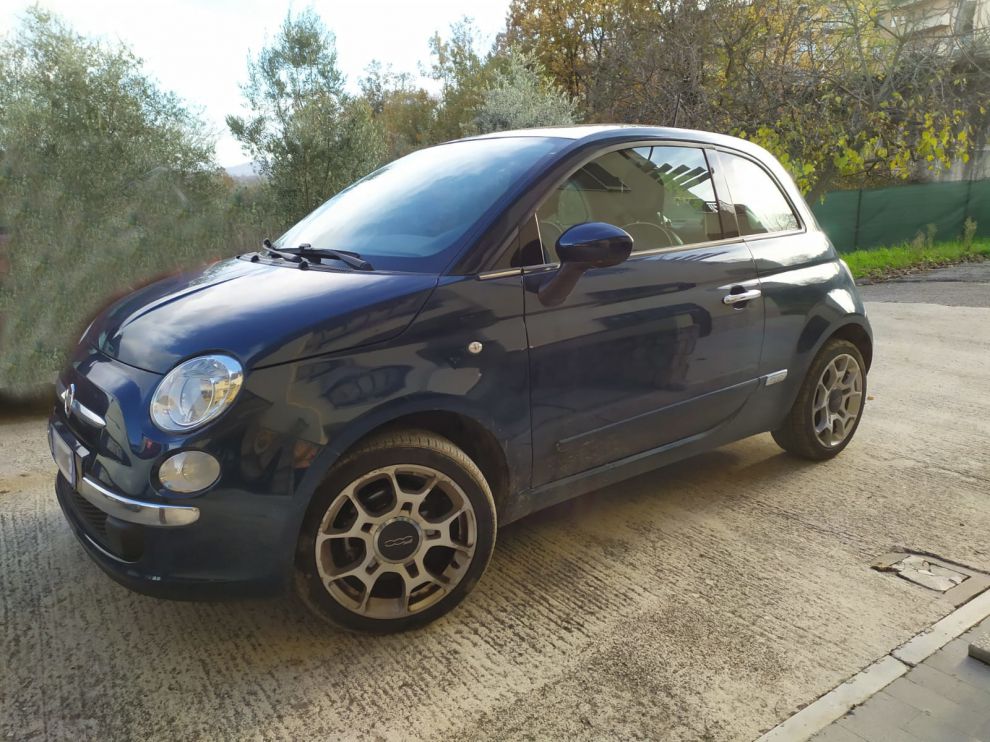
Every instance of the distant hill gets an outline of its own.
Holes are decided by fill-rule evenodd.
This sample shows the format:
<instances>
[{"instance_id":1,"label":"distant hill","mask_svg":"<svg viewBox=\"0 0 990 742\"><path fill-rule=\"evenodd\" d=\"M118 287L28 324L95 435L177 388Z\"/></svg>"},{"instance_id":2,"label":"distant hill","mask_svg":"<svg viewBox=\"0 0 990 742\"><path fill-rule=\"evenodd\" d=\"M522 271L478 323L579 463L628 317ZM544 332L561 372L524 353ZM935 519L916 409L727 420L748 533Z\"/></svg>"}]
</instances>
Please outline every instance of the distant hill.
<instances>
[{"instance_id":1,"label":"distant hill","mask_svg":"<svg viewBox=\"0 0 990 742\"><path fill-rule=\"evenodd\" d=\"M224 168L226 172L233 180L241 182L255 182L261 179L258 168L257 163L249 161L237 165Z\"/></svg>"}]
</instances>

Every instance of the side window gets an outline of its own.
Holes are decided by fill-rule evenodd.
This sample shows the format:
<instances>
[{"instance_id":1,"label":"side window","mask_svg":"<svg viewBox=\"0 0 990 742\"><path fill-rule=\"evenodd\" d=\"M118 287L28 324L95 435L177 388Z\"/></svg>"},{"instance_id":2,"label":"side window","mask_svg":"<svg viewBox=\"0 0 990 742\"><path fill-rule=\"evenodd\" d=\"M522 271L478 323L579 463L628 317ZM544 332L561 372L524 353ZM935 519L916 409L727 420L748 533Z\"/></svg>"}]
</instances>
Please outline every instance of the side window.
<instances>
[{"instance_id":1,"label":"side window","mask_svg":"<svg viewBox=\"0 0 990 742\"><path fill-rule=\"evenodd\" d=\"M740 234L744 236L794 230L799 228L799 222L784 194L773 180L760 166L745 158L720 151L719 159L722 164L730 195L733 202Z\"/></svg>"},{"instance_id":2,"label":"side window","mask_svg":"<svg viewBox=\"0 0 990 742\"><path fill-rule=\"evenodd\" d=\"M721 237L716 201L709 168L703 150L696 148L669 146L655 146L629 149L608 153L582 167L548 198L536 213L543 245L553 261L557 260L553 247L561 234L573 225L589 221L603 221L625 229L633 238L635 252L715 240Z\"/></svg>"}]
</instances>

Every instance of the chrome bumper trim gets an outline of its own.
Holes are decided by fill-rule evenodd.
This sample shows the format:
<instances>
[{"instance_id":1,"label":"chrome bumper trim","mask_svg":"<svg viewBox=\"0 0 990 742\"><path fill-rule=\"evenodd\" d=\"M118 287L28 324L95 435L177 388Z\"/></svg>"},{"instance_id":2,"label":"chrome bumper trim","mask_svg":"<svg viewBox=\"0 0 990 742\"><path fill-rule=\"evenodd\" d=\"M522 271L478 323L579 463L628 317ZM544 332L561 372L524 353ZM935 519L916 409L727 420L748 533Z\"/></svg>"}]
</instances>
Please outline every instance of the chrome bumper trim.
<instances>
[{"instance_id":1,"label":"chrome bumper trim","mask_svg":"<svg viewBox=\"0 0 990 742\"><path fill-rule=\"evenodd\" d=\"M190 506L162 505L135 501L117 494L87 476L83 476L77 485L78 493L93 505L109 515L125 521L142 525L158 527L167 527L186 526L197 521L200 513L198 508Z\"/></svg>"}]
</instances>

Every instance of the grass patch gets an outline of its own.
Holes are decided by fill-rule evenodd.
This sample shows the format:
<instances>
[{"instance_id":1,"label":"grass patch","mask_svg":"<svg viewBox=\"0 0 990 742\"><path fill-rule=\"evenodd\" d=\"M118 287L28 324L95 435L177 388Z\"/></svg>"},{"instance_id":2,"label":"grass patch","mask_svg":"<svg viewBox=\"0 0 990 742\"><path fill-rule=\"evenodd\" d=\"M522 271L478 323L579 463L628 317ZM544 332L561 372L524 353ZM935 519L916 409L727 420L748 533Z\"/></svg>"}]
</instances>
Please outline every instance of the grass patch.
<instances>
[{"instance_id":1,"label":"grass patch","mask_svg":"<svg viewBox=\"0 0 990 742\"><path fill-rule=\"evenodd\" d=\"M934 268L951 264L990 258L990 240L960 240L929 244L909 243L897 246L860 250L842 254L841 256L849 266L855 278L883 279L920 269Z\"/></svg>"}]
</instances>

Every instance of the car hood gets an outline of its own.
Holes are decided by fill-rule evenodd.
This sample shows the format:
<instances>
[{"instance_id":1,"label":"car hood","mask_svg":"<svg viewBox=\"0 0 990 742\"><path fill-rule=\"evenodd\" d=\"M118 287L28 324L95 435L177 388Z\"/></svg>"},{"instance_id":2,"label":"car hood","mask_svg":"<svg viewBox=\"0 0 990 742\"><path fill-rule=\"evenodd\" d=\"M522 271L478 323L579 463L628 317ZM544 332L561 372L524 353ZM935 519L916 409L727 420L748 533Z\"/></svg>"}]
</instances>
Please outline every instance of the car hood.
<instances>
[{"instance_id":1,"label":"car hood","mask_svg":"<svg viewBox=\"0 0 990 742\"><path fill-rule=\"evenodd\" d=\"M166 373L181 360L211 351L234 355L246 369L276 364L365 345L395 337L410 324L438 282L436 275L353 271L304 270L230 258L193 273L162 279L122 298L96 318L81 340L122 362L151 372Z\"/></svg>"}]
</instances>

